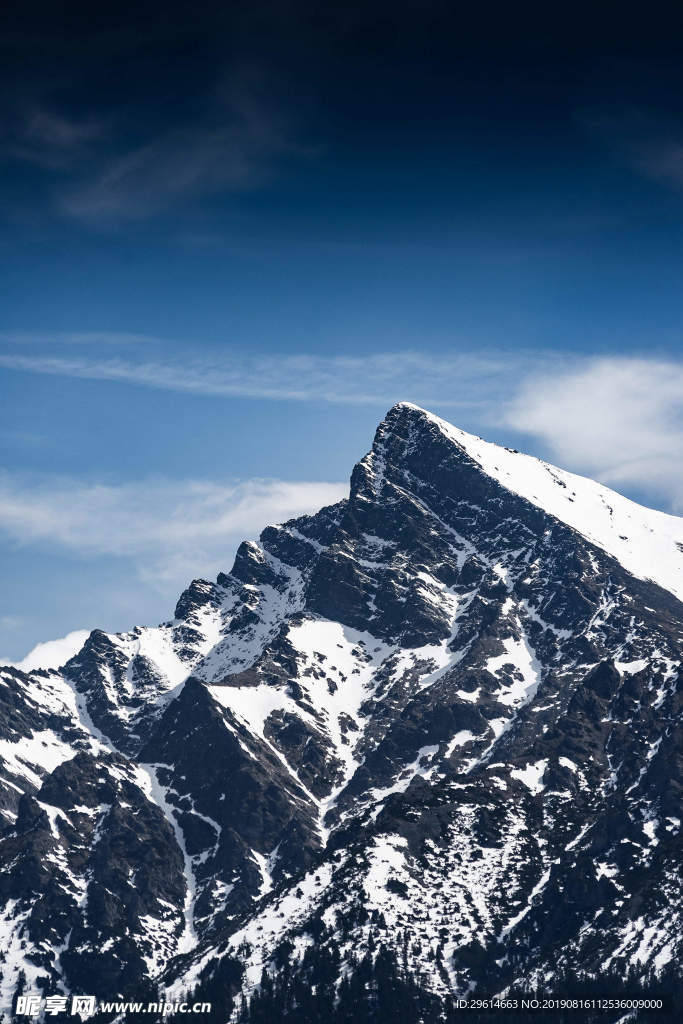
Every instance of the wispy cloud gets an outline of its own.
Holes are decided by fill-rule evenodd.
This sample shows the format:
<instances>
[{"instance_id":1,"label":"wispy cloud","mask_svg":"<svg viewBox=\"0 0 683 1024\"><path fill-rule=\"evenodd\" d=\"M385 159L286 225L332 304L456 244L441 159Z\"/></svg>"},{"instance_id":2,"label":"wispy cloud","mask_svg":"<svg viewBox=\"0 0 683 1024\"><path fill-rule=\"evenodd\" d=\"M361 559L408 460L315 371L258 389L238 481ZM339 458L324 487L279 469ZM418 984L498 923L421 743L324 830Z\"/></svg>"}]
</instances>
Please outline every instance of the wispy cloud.
<instances>
[{"instance_id":1,"label":"wispy cloud","mask_svg":"<svg viewBox=\"0 0 683 1024\"><path fill-rule=\"evenodd\" d=\"M559 465L588 474L617 489L636 487L678 511L683 511L683 483L680 470L683 463L683 362L673 360L612 357L587 360L585 364L566 373L533 375L522 382L517 395L504 412L508 424L546 445Z\"/></svg>"},{"instance_id":2,"label":"wispy cloud","mask_svg":"<svg viewBox=\"0 0 683 1024\"><path fill-rule=\"evenodd\" d=\"M213 396L376 405L381 408L408 397L421 404L465 410L496 410L510 394L511 381L529 373L542 362L543 366L565 368L571 360L564 356L521 351L511 354L466 352L444 355L404 351L355 356L277 355L177 358L167 361L54 355L27 355L18 351L0 354L0 366L13 370L131 384L144 387Z\"/></svg>"},{"instance_id":3,"label":"wispy cloud","mask_svg":"<svg viewBox=\"0 0 683 1024\"><path fill-rule=\"evenodd\" d=\"M32 346L53 346L61 348L67 346L95 347L100 345L110 348L146 345L164 343L162 339L151 338L146 335L129 332L99 331L40 331L0 330L0 341L8 345L14 345L23 347Z\"/></svg>"},{"instance_id":4,"label":"wispy cloud","mask_svg":"<svg viewBox=\"0 0 683 1024\"><path fill-rule=\"evenodd\" d=\"M14 615L0 615L0 629L2 631L15 629L23 623L22 617ZM0 662L0 664L4 662Z\"/></svg>"},{"instance_id":5,"label":"wispy cloud","mask_svg":"<svg viewBox=\"0 0 683 1024\"><path fill-rule=\"evenodd\" d=\"M322 506L338 501L348 493L348 483L263 480L256 479L224 484L207 481L155 479L115 486L63 478L26 481L5 473L0 476L0 530L8 539L22 545L49 544L80 557L110 556L129 560L133 572L171 598L193 576L203 574L215 577L217 571L228 566L241 539L257 536L264 526L318 510Z\"/></svg>"},{"instance_id":6,"label":"wispy cloud","mask_svg":"<svg viewBox=\"0 0 683 1024\"><path fill-rule=\"evenodd\" d=\"M143 220L198 197L253 189L270 180L282 158L310 156L314 149L299 142L292 115L284 112L271 73L258 66L238 63L193 100L191 113L163 110L154 118L142 119L138 104L125 104L97 117L73 115L51 97L41 103L19 100L10 116L0 123L4 159L27 164L45 171L53 207L58 213L95 225L108 227L136 220Z\"/></svg>"},{"instance_id":7,"label":"wispy cloud","mask_svg":"<svg viewBox=\"0 0 683 1024\"><path fill-rule=\"evenodd\" d=\"M264 125L240 111L229 124L195 126L169 132L144 143L109 162L93 180L83 182L63 194L59 202L63 211L80 219L95 221L143 219L154 215L179 199L200 194L251 189L262 182L270 169L272 159L285 148L285 141L273 124L270 134Z\"/></svg>"},{"instance_id":8,"label":"wispy cloud","mask_svg":"<svg viewBox=\"0 0 683 1024\"><path fill-rule=\"evenodd\" d=\"M654 179L678 190L683 189L683 135L677 139L665 139L651 141L643 145L634 157L633 163L641 172Z\"/></svg>"},{"instance_id":9,"label":"wispy cloud","mask_svg":"<svg viewBox=\"0 0 683 1024\"><path fill-rule=\"evenodd\" d=\"M668 117L660 112L641 107L633 107L623 110L582 112L577 118L583 128L606 144L622 162L643 176L675 190L683 189L683 132L680 120Z\"/></svg>"},{"instance_id":10,"label":"wispy cloud","mask_svg":"<svg viewBox=\"0 0 683 1024\"><path fill-rule=\"evenodd\" d=\"M43 169L63 172L73 170L86 155L91 155L93 145L102 143L106 139L108 132L107 126L100 120L93 118L76 119L68 115L46 107L34 106L28 109L21 109L17 112L13 129L6 143L5 156L31 164Z\"/></svg>"}]
</instances>

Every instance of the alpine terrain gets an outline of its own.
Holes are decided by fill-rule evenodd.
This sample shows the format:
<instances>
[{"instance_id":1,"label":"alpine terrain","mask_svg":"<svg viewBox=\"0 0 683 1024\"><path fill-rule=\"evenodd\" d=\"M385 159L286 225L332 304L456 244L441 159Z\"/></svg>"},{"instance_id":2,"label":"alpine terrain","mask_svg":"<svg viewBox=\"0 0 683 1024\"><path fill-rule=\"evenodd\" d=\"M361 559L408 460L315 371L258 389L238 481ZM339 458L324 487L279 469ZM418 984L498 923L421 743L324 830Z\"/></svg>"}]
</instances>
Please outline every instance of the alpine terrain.
<instances>
[{"instance_id":1,"label":"alpine terrain","mask_svg":"<svg viewBox=\"0 0 683 1024\"><path fill-rule=\"evenodd\" d=\"M203 999L214 1005L204 1019L239 1022L435 1022L458 1017L458 999L530 993L577 997L675 994L681 954L681 645L683 637L683 520L641 507L595 483L462 432L414 405L400 403L379 424L371 450L353 469L348 500L262 532L259 543L242 543L230 573L190 583L169 622L120 634L93 631L75 656L58 670L0 669L0 1006L7 1021L21 992L92 993L99 999ZM624 1009L599 1019L641 1019Z\"/></svg>"}]
</instances>

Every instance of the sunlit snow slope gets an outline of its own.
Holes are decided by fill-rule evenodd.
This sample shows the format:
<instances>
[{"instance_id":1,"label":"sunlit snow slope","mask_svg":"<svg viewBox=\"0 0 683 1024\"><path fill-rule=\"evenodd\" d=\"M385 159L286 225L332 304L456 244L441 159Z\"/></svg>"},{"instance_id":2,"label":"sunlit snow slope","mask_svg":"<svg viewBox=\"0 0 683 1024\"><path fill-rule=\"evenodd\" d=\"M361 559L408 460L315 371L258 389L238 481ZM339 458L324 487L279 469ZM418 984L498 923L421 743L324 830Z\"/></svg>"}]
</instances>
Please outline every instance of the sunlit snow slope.
<instances>
[{"instance_id":1,"label":"sunlit snow slope","mask_svg":"<svg viewBox=\"0 0 683 1024\"><path fill-rule=\"evenodd\" d=\"M683 601L683 519L642 506L590 479L567 472L534 457L484 441L409 403L402 404L424 415L480 465L484 471L504 487L521 496L578 531L589 540L617 558L627 570L642 579L651 579Z\"/></svg>"}]
</instances>

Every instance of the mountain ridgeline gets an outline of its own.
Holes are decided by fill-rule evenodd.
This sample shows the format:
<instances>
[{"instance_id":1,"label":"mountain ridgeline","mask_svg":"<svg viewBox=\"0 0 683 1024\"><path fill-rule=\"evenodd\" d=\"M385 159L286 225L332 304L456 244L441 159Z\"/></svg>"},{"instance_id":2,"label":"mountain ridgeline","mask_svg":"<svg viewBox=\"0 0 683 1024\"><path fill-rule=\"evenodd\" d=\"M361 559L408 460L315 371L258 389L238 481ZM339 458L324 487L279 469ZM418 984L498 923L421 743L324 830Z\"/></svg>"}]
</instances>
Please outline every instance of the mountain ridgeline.
<instances>
[{"instance_id":1,"label":"mountain ridgeline","mask_svg":"<svg viewBox=\"0 0 683 1024\"><path fill-rule=\"evenodd\" d=\"M173 621L119 635L96 631L60 670L0 669L0 1010L8 1021L19 991L90 992L103 999L181 998L186 992L214 1003L210 1019L222 1022L431 1022L455 1020L457 997L526 992L583 996L674 993L681 959L681 643L683 635L683 521L634 504L595 483L470 436L416 407L402 402L379 425L371 451L354 467L347 501L262 532L259 543L242 543L230 574L193 582L178 600Z\"/></svg>"}]
</instances>

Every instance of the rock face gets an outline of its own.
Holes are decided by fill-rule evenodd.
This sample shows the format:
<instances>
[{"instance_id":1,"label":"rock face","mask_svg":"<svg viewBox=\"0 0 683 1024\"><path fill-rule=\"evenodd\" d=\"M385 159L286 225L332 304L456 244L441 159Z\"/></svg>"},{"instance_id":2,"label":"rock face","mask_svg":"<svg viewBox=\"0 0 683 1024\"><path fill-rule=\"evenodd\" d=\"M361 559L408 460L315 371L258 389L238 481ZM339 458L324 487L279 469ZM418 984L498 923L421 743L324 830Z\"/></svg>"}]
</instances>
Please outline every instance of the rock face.
<instances>
[{"instance_id":1,"label":"rock face","mask_svg":"<svg viewBox=\"0 0 683 1024\"><path fill-rule=\"evenodd\" d=\"M0 670L0 950L0 1009L7 1013L21 988L152 1000L158 990L212 999L215 1020L387 1020L448 1020L453 997L537 987L552 995L573 979L611 978L601 995L615 995L615 985L656 986L681 962L681 643L683 631L683 521L641 508L598 485L472 437L411 405L400 404L379 425L372 449L353 470L348 501L263 532L259 544L242 544L230 574L193 582L178 601L173 621L119 635L93 631L80 652L59 671Z\"/></svg>"}]
</instances>

